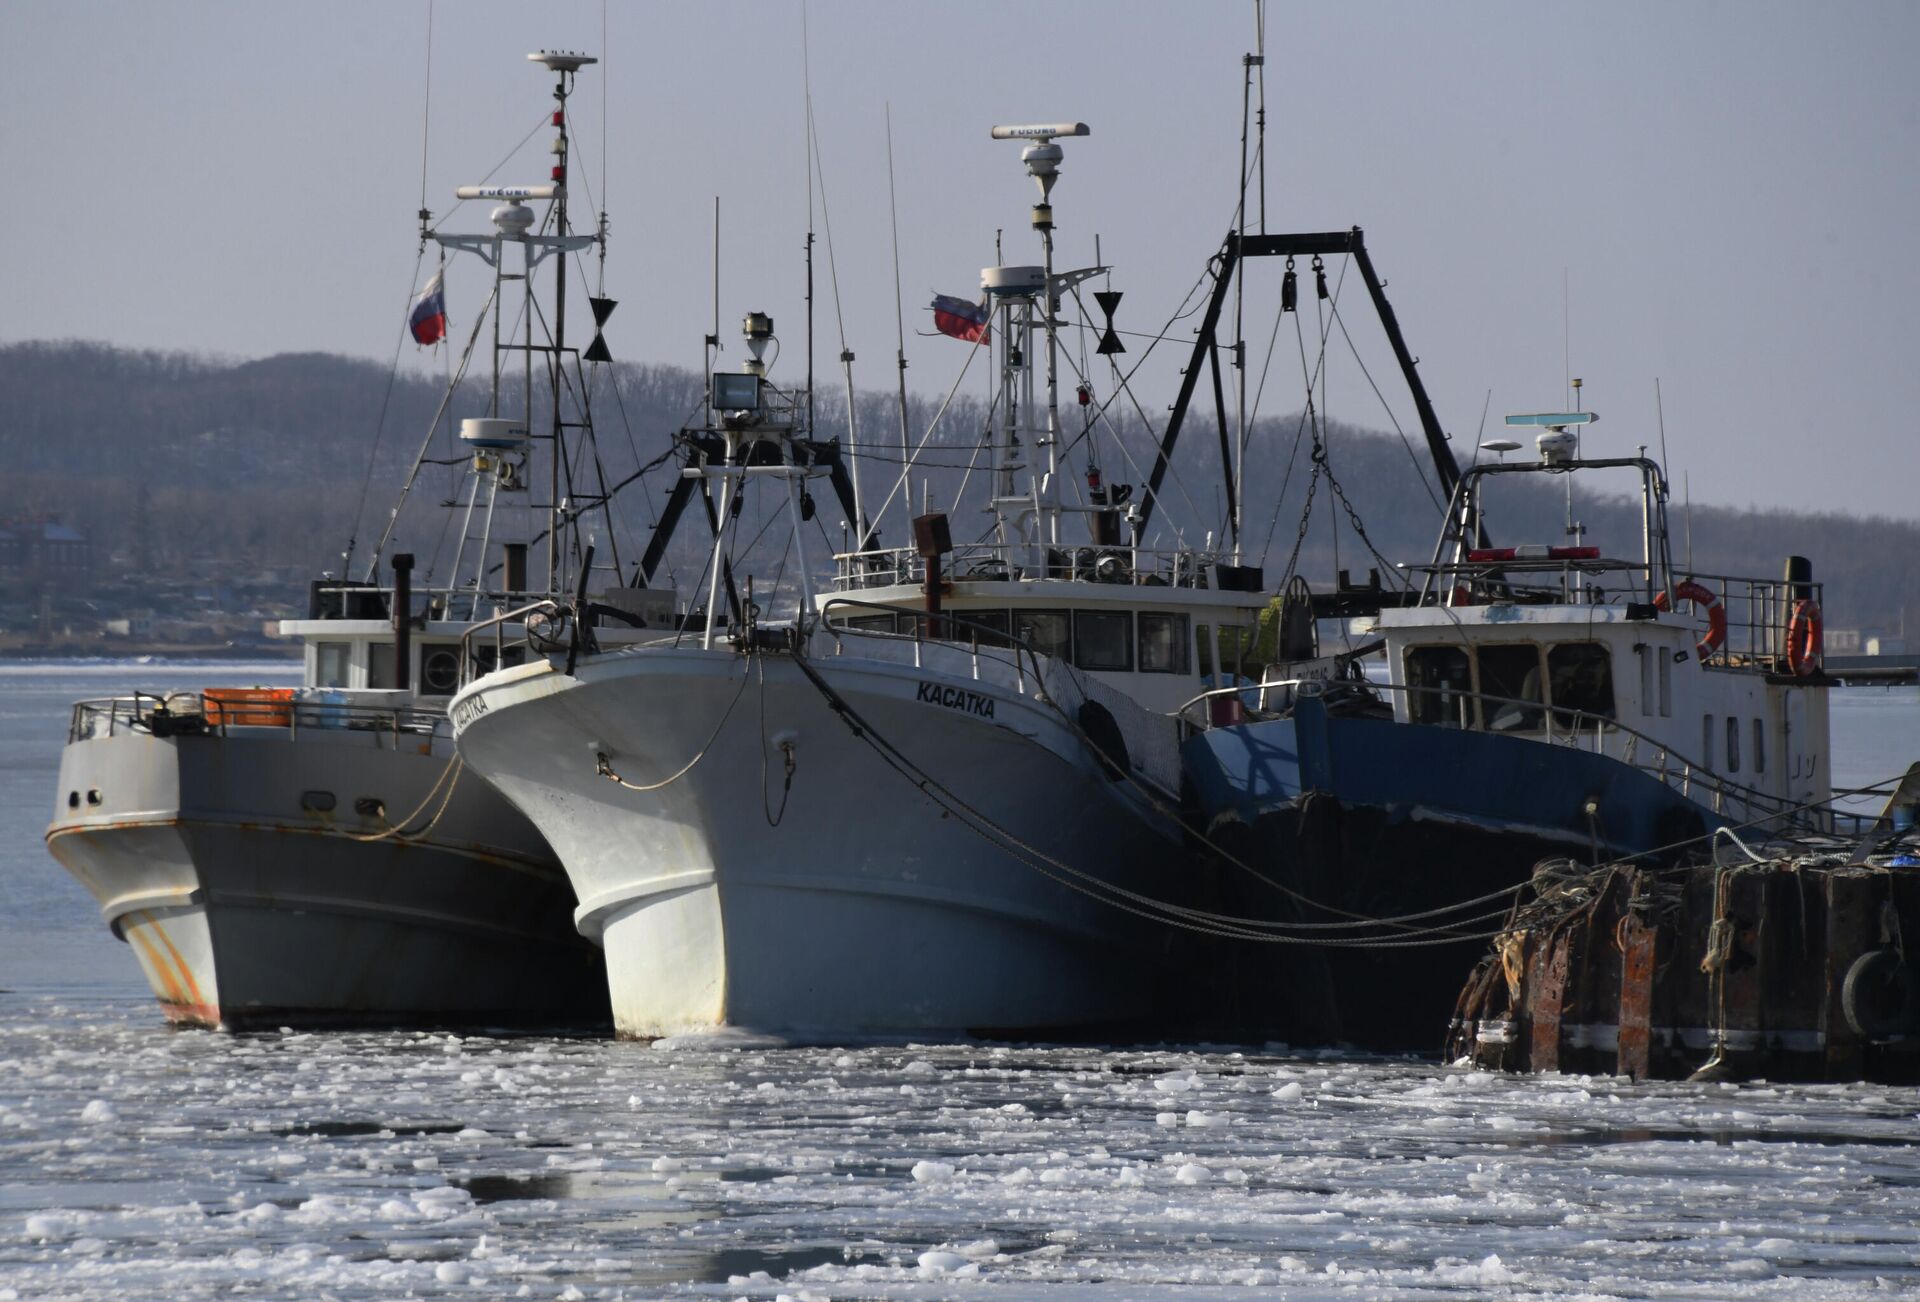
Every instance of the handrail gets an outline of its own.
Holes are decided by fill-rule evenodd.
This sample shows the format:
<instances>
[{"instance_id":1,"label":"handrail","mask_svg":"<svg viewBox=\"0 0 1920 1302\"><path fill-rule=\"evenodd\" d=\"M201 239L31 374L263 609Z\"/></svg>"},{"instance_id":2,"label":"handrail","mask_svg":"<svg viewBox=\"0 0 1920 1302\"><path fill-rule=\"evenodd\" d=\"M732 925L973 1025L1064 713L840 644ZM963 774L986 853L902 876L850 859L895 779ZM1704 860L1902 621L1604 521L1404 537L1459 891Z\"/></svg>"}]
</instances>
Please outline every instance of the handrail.
<instances>
[{"instance_id":1,"label":"handrail","mask_svg":"<svg viewBox=\"0 0 1920 1302\"><path fill-rule=\"evenodd\" d=\"M87 699L76 702L71 709L68 743L99 738L102 724L109 739L124 730L167 736L169 729L155 730L156 715L176 722L171 732L226 737L243 728L250 734L266 730L282 730L297 738L301 729L387 732L396 735L434 735L445 731L445 711L417 703L390 706L296 698L284 702L223 704L217 722L209 723L199 693L181 692L164 697L138 691L127 696ZM197 705L193 710L176 712L168 702L190 696ZM263 721L284 712L285 722Z\"/></svg>"},{"instance_id":2,"label":"handrail","mask_svg":"<svg viewBox=\"0 0 1920 1302\"><path fill-rule=\"evenodd\" d=\"M1005 567L1007 580L1015 579L1038 545L1045 554L1058 559L1058 574L1052 558L1044 566L1048 577L1076 581L1110 582L1118 586L1137 585L1142 575L1155 575L1175 587L1200 588L1207 565L1231 563L1231 553L1191 548L1148 548L1119 543L1044 544L981 542L957 545L950 554L950 578L966 579L958 570L962 564L992 563ZM916 582L925 574L918 549L904 546L875 548L835 553L836 571L831 581L837 585L856 585L884 578L895 583ZM1099 578L1096 571L1101 561L1116 558L1125 561L1124 577Z\"/></svg>"},{"instance_id":3,"label":"handrail","mask_svg":"<svg viewBox=\"0 0 1920 1302\"><path fill-rule=\"evenodd\" d=\"M1031 662L1034 682L1042 681L1039 653L1028 640L1009 630L1003 631L958 614L943 611L938 614L906 610L899 606L847 597L832 597L820 607L817 626L834 638L837 653L842 637L848 635L887 639L911 640L918 646L931 643L967 650L977 658L985 651L987 658L1013 667L1019 689L1025 692L1025 678L1021 662L1022 651ZM854 607L897 615L904 614L916 616L915 631L907 634L855 628L832 624L829 612L840 606ZM975 635L969 642L932 636L923 631L927 621L971 629ZM1009 662L991 653L1001 650L1014 650L1014 658ZM982 646L983 634L1006 644Z\"/></svg>"},{"instance_id":4,"label":"handrail","mask_svg":"<svg viewBox=\"0 0 1920 1302\"><path fill-rule=\"evenodd\" d=\"M537 621L530 617L541 616L544 624L571 618L572 610L547 597L523 606L498 613L489 618L475 623L462 632L459 643L460 653L460 687L464 688L473 680L476 661L471 641L490 628L494 633L494 668L501 666L506 646L504 627L509 623L518 622L523 625L523 640L531 647L534 635L528 626Z\"/></svg>"},{"instance_id":5,"label":"handrail","mask_svg":"<svg viewBox=\"0 0 1920 1302\"><path fill-rule=\"evenodd\" d=\"M1786 664L1788 628L1796 600L1803 594L1819 605L1825 592L1818 581L1676 571L1675 581L1693 580L1713 591L1726 622L1726 635L1702 663L1721 669L1761 668L1777 672ZM1647 575L1646 561L1605 557L1592 559L1520 558L1497 561L1440 561L1408 565L1407 570L1437 577L1447 576L1464 585L1498 574L1497 589L1519 599L1511 604L1611 606L1642 601L1645 595L1638 585L1607 587L1602 581L1582 585L1581 594L1604 599L1569 602L1558 585L1523 582L1525 577L1573 572L1597 580L1612 572ZM1509 604L1494 595L1472 604ZM1442 592L1442 605L1452 606Z\"/></svg>"}]
</instances>

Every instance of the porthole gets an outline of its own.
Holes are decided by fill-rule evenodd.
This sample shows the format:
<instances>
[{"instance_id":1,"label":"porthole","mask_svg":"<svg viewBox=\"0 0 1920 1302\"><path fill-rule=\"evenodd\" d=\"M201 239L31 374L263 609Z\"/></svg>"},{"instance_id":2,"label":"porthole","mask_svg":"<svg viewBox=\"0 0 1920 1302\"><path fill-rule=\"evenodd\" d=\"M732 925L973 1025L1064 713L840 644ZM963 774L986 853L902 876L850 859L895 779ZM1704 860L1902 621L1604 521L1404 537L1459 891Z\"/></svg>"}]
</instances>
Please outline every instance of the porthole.
<instances>
[{"instance_id":1,"label":"porthole","mask_svg":"<svg viewBox=\"0 0 1920 1302\"><path fill-rule=\"evenodd\" d=\"M80 804L80 794L77 790L69 791L66 804L69 809L77 809Z\"/></svg>"},{"instance_id":2,"label":"porthole","mask_svg":"<svg viewBox=\"0 0 1920 1302\"><path fill-rule=\"evenodd\" d=\"M336 807L337 801L333 792L322 790L308 790L301 793L300 802L302 809L309 812L320 813L330 812Z\"/></svg>"},{"instance_id":3,"label":"porthole","mask_svg":"<svg viewBox=\"0 0 1920 1302\"><path fill-rule=\"evenodd\" d=\"M457 650L449 647L429 649L422 654L420 679L422 692L431 695L450 695L457 689L459 682L459 663Z\"/></svg>"},{"instance_id":4,"label":"porthole","mask_svg":"<svg viewBox=\"0 0 1920 1302\"><path fill-rule=\"evenodd\" d=\"M99 789L89 789L86 794L86 803L90 806L96 807L102 805L102 796Z\"/></svg>"}]
</instances>

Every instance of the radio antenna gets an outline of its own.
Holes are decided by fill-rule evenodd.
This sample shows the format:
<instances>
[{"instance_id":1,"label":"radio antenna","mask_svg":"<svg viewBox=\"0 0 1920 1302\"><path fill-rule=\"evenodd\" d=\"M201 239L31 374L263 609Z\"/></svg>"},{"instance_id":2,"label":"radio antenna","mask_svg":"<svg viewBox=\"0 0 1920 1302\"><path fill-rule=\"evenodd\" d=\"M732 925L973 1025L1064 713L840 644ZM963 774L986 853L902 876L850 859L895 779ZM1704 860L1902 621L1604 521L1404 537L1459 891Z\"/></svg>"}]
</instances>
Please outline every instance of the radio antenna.
<instances>
[{"instance_id":1,"label":"radio antenna","mask_svg":"<svg viewBox=\"0 0 1920 1302\"><path fill-rule=\"evenodd\" d=\"M897 362L899 435L904 478L910 458L908 402L905 375L908 364L904 352L904 326L895 188L895 175L889 101L886 105L886 129L889 183L890 219L892 235L892 252L896 297Z\"/></svg>"},{"instance_id":2,"label":"radio antenna","mask_svg":"<svg viewBox=\"0 0 1920 1302\"><path fill-rule=\"evenodd\" d=\"M1662 472L1663 477L1670 473L1670 467L1664 421L1664 414L1660 380L1657 376L1655 380L1656 394L1656 406L1660 439Z\"/></svg>"}]
</instances>

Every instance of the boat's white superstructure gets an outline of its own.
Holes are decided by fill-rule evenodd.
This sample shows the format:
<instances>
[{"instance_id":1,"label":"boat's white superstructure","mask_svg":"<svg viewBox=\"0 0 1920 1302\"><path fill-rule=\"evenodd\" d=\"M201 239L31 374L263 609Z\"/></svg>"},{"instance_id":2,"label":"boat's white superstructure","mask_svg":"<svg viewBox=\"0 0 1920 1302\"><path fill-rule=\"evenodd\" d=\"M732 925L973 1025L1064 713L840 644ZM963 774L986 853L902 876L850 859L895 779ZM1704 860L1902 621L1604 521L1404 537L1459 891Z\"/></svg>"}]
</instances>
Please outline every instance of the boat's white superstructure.
<instances>
[{"instance_id":1,"label":"boat's white superstructure","mask_svg":"<svg viewBox=\"0 0 1920 1302\"><path fill-rule=\"evenodd\" d=\"M584 55L534 55L557 78L553 185L461 189L461 197L498 199L489 233L467 236L422 227L422 240L479 256L493 271L494 366L487 414L460 421L466 476L452 503L455 545L441 581L412 586L413 556L389 552L402 507L424 464L425 444L361 578L316 581L306 618L280 621L279 633L304 644L300 688L228 688L77 704L47 838L51 852L99 901L106 923L131 945L169 1019L213 1026L435 1022L582 1025L605 1022L607 1001L599 955L572 927L572 889L539 831L458 759L445 709L468 653L502 664L484 640L463 651L462 636L490 622L510 622L519 645L505 662L566 653L571 643L544 638L539 621L512 614L560 591L585 591L593 568L562 546L575 536L555 491L545 516L545 581L528 581L526 561L540 539L514 530L534 476L533 353L548 355L550 390L581 392L585 377L567 374L561 311L546 346L524 340L524 409L502 407L500 316L505 291L518 282L531 315L536 267L596 245L602 234L574 235L565 218L566 102ZM608 641L645 636L644 625L673 619L672 594L627 590L615 580L593 608L630 626L598 633ZM563 429L589 428L555 396L551 436L558 465ZM455 376L464 374L489 313L481 311ZM543 224L528 200L552 205Z\"/></svg>"},{"instance_id":2,"label":"boat's white superstructure","mask_svg":"<svg viewBox=\"0 0 1920 1302\"><path fill-rule=\"evenodd\" d=\"M1571 432L1598 419L1581 411L1508 417L1515 426L1543 428L1536 458L1478 464L1463 472L1447 516L1417 604L1385 607L1358 627L1359 636L1376 638L1385 663L1381 677L1395 720L1583 748L1654 774L1706 811L1743 827L1823 826L1831 818L1827 678L1822 669L1820 590L1805 559L1789 558L1779 579L1683 573L1672 562L1666 520L1667 484L1659 466L1646 457L1580 458ZM1479 539L1490 487L1512 481L1618 489L1621 477L1631 480L1642 506L1642 537L1628 550L1589 545L1569 514L1569 543L1492 547ZM1285 682L1297 669L1278 664L1266 676ZM1503 455L1520 444L1501 439L1491 445Z\"/></svg>"},{"instance_id":3,"label":"boat's white superstructure","mask_svg":"<svg viewBox=\"0 0 1920 1302\"><path fill-rule=\"evenodd\" d=\"M707 424L686 432L689 478L713 487L723 522L749 480L783 484L801 590L794 624L692 634L581 659L571 671L537 663L479 678L452 705L462 756L532 819L560 855L580 899L578 922L606 951L616 1028L625 1035L655 1036L728 1025L803 1036L1065 1028L1143 1019L1172 910L1196 899L1198 884L1182 859L1176 707L1205 687L1223 648L1245 645L1264 601L1223 558L1195 548L1155 554L1118 541L1118 508L1063 504L1051 301L1090 272L1053 273L1050 206L1033 212L1047 254L1043 266L989 268L982 277L996 316L1002 416L994 441L991 541L955 548L943 513L916 516L913 549L854 548L840 557L834 591L813 594L807 577L806 482L825 470L805 420L806 394L776 387L761 363L772 323L758 312L746 319L750 359L741 373L714 375ZM1023 130L1027 162L1046 199L1061 152L1052 137L1086 133L1078 123ZM718 611L733 529L720 536L703 586ZM1076 510L1089 522L1084 544L1067 540Z\"/></svg>"}]
</instances>

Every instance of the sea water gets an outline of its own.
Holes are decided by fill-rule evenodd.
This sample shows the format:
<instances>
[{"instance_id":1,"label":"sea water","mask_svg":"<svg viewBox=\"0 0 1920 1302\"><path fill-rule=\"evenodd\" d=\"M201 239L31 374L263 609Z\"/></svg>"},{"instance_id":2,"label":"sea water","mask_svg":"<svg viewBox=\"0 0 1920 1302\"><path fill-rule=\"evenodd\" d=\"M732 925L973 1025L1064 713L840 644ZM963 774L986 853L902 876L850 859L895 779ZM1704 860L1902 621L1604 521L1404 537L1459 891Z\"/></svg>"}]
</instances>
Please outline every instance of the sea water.
<instances>
[{"instance_id":1,"label":"sea water","mask_svg":"<svg viewBox=\"0 0 1920 1302\"><path fill-rule=\"evenodd\" d=\"M1606 1077L1485 1075L1416 1059L1354 1058L1268 1045L1101 1049L955 1044L790 1048L705 1038L656 1044L417 1033L227 1035L165 1028L128 954L41 845L70 701L127 689L292 681L285 665L0 667L0 1188L0 1297L824 1297L1241 1296L1250 1285L1300 1297L1843 1297L1920 1289L1920 1090L1871 1085L1641 1084ZM1920 693L1908 687L1835 693L1835 776L1841 786L1887 779L1920 753Z\"/></svg>"}]
</instances>

